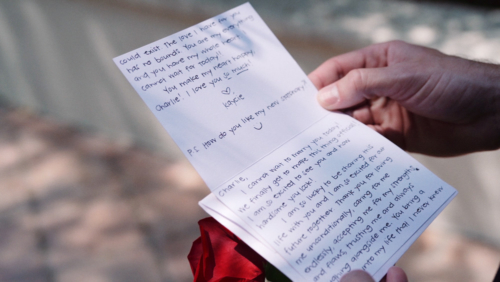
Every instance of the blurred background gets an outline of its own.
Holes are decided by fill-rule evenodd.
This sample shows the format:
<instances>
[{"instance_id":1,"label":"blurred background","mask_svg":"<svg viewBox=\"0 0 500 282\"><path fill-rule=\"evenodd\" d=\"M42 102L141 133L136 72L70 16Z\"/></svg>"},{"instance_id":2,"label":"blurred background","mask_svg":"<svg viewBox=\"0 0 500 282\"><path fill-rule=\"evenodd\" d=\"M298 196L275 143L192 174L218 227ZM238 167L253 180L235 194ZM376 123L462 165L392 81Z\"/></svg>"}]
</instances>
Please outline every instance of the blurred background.
<instances>
[{"instance_id":1,"label":"blurred background","mask_svg":"<svg viewBox=\"0 0 500 282\"><path fill-rule=\"evenodd\" d=\"M192 275L186 258L192 242L199 236L197 221L206 215L196 203L210 192L206 186L112 62L113 57L174 33L240 4L245 1L227 0L1 0L0 5L0 281L192 281ZM307 73L331 56L378 42L399 39L439 49L443 52L486 61L500 63L500 6L497 1L486 1L292 0L255 0L251 3ZM459 195L400 260L399 265L406 269L411 281L492 281L500 261L500 150L442 159L414 155L417 159L459 191Z\"/></svg>"}]
</instances>

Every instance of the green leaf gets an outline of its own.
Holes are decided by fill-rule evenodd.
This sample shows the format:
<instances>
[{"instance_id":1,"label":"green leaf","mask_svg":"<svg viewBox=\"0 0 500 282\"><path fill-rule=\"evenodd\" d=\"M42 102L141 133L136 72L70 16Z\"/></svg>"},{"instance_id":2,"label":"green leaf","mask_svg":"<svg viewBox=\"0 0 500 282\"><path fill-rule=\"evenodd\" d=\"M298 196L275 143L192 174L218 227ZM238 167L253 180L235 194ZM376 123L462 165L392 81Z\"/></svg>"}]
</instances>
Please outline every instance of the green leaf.
<instances>
[{"instance_id":1,"label":"green leaf","mask_svg":"<svg viewBox=\"0 0 500 282\"><path fill-rule=\"evenodd\" d=\"M291 280L270 263L265 263L264 267L265 271L265 275L267 280L273 282L292 282L292 280Z\"/></svg>"}]
</instances>

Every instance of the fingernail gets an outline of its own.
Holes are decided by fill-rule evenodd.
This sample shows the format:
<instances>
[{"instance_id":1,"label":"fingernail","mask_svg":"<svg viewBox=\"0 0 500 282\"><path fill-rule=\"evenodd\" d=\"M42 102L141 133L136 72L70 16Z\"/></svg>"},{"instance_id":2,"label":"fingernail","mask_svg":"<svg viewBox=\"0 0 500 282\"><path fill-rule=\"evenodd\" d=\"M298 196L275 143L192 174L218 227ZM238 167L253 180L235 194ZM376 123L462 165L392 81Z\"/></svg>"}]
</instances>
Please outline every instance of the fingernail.
<instances>
[{"instance_id":1,"label":"fingernail","mask_svg":"<svg viewBox=\"0 0 500 282\"><path fill-rule=\"evenodd\" d=\"M323 107L328 108L332 108L339 100L339 94L338 89L336 85L334 85L329 89L324 89L320 90L318 94L318 98Z\"/></svg>"}]
</instances>

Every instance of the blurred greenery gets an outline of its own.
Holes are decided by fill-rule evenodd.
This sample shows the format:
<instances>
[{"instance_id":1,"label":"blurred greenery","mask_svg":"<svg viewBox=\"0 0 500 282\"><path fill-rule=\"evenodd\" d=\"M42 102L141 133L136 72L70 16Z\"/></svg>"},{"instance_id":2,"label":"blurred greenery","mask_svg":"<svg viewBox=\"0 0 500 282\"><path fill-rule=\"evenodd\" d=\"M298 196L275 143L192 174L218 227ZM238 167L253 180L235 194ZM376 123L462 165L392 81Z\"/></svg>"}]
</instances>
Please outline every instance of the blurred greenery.
<instances>
[{"instance_id":1,"label":"blurred greenery","mask_svg":"<svg viewBox=\"0 0 500 282\"><path fill-rule=\"evenodd\" d=\"M480 1L468 0L412 0L413 2L417 2L438 3L449 3L465 5L480 7L500 7L500 1L496 0L484 0Z\"/></svg>"}]
</instances>

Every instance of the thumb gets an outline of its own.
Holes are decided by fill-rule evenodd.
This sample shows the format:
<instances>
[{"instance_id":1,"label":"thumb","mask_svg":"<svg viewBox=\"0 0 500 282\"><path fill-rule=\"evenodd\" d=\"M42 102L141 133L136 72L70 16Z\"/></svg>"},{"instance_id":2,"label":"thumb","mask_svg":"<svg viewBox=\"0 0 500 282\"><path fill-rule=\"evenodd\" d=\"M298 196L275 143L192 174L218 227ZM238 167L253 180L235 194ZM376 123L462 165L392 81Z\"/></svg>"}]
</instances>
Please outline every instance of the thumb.
<instances>
[{"instance_id":1,"label":"thumb","mask_svg":"<svg viewBox=\"0 0 500 282\"><path fill-rule=\"evenodd\" d=\"M321 106L328 110L338 110L348 108L359 104L365 100L375 97L390 96L391 91L387 91L396 85L395 78L398 76L391 73L391 68L387 67L383 68L356 69L349 72L346 76L335 82L323 88L318 92L317 99Z\"/></svg>"},{"instance_id":2,"label":"thumb","mask_svg":"<svg viewBox=\"0 0 500 282\"><path fill-rule=\"evenodd\" d=\"M373 278L366 272L361 270L353 270L345 275L341 278L340 282L375 282Z\"/></svg>"}]
</instances>

